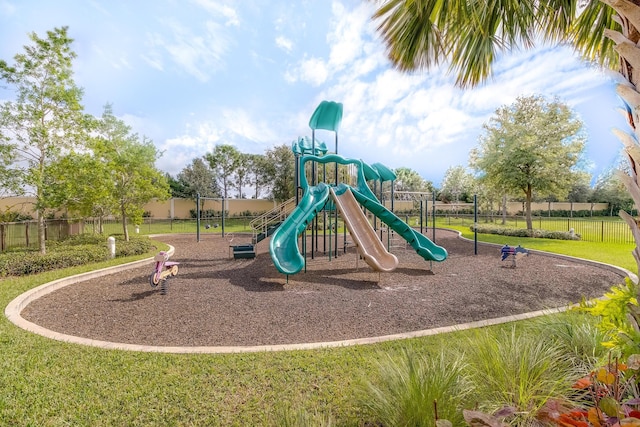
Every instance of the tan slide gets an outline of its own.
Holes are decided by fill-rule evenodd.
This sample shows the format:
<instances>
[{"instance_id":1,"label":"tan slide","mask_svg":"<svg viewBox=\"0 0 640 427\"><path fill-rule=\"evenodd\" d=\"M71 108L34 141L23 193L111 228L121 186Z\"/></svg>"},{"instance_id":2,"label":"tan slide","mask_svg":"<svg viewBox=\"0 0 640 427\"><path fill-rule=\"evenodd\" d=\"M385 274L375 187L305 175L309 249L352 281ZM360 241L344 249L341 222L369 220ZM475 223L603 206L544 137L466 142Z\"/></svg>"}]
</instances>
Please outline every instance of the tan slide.
<instances>
[{"instance_id":1,"label":"tan slide","mask_svg":"<svg viewBox=\"0 0 640 427\"><path fill-rule=\"evenodd\" d=\"M393 271L398 266L398 260L396 256L387 251L383 243L381 242L349 188L339 195L331 188L331 195L361 255L366 263L376 271L387 272Z\"/></svg>"}]
</instances>

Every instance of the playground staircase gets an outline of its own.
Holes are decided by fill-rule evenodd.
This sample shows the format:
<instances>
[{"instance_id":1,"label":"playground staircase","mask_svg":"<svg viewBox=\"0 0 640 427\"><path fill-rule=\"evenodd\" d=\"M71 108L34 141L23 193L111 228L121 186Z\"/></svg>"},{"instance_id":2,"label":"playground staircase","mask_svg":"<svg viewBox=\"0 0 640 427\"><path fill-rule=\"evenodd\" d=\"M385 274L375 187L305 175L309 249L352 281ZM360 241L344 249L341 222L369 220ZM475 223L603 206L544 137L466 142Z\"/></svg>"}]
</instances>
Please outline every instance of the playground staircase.
<instances>
[{"instance_id":1,"label":"playground staircase","mask_svg":"<svg viewBox=\"0 0 640 427\"><path fill-rule=\"evenodd\" d=\"M295 197L286 201L273 209L254 219L250 222L250 226L253 231L252 244L254 245L258 243L271 235L289 215L296 206Z\"/></svg>"}]
</instances>

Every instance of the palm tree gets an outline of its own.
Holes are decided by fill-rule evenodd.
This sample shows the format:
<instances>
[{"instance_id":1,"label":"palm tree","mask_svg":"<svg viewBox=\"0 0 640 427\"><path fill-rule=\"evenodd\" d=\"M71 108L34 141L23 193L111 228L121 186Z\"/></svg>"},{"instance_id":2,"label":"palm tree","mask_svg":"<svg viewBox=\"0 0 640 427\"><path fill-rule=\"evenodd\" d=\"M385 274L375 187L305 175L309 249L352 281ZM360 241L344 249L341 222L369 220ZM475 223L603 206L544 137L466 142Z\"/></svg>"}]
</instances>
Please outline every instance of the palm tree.
<instances>
[{"instance_id":1,"label":"palm tree","mask_svg":"<svg viewBox=\"0 0 640 427\"><path fill-rule=\"evenodd\" d=\"M472 87L490 76L493 62L497 54L511 49L532 47L537 40L572 45L583 58L619 72L623 82L617 86L617 92L625 102L630 131L613 130L622 142L631 166L628 172L618 172L636 205L640 207L640 115L640 93L637 89L640 77L640 0L398 0L382 0L373 17L379 24L378 29L386 45L389 59L401 72L428 69L446 62L459 87ZM640 271L640 230L634 218L620 210L621 215L631 228L636 244L633 254Z\"/></svg>"}]
</instances>

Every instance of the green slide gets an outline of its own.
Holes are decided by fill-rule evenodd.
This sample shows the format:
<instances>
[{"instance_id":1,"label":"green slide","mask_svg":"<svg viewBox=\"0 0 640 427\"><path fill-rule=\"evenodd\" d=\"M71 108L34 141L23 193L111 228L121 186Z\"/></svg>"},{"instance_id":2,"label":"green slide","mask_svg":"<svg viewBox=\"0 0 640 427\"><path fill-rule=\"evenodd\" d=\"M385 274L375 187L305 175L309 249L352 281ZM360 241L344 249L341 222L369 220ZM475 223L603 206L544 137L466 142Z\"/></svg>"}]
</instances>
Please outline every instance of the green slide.
<instances>
[{"instance_id":1,"label":"green slide","mask_svg":"<svg viewBox=\"0 0 640 427\"><path fill-rule=\"evenodd\" d=\"M359 203L362 205L406 240L416 251L420 256L426 260L437 261L444 261L448 255L446 249L437 245L432 241L420 233L415 231L411 227L382 205L377 200L371 191L367 188L360 186L358 190L352 188L352 192Z\"/></svg>"},{"instance_id":2,"label":"green slide","mask_svg":"<svg viewBox=\"0 0 640 427\"><path fill-rule=\"evenodd\" d=\"M308 224L313 218L324 206L329 196L329 186L320 182L317 186L310 186L308 187L298 205L282 224L273 234L270 243L270 253L274 264L281 273L291 275L299 272L304 268L305 259L301 254L298 245L298 236L304 231Z\"/></svg>"}]
</instances>

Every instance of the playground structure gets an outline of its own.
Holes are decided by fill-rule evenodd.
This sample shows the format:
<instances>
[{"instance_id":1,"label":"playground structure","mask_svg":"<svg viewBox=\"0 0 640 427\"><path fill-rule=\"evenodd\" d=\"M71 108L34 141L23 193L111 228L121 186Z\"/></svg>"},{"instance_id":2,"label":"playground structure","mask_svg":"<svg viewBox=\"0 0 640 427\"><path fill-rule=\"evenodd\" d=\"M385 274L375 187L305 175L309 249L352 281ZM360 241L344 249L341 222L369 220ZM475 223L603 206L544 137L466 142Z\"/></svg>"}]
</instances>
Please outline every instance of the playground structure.
<instances>
[{"instance_id":1,"label":"playground structure","mask_svg":"<svg viewBox=\"0 0 640 427\"><path fill-rule=\"evenodd\" d=\"M398 258L390 253L376 233L377 219L401 237L425 260L441 262L447 258L447 251L411 227L381 203L374 192L379 181L381 191L383 181L395 181L395 174L382 164L369 165L358 159L349 159L338 155L338 130L342 117L342 104L327 101L323 101L314 112L309 123L312 130L312 139L300 138L291 145L296 157L296 187L295 206L290 202L278 212L269 214L274 220L261 219L260 239L254 238L253 245L270 235L269 250L273 262L279 272L288 275L295 274L305 269L307 252L307 232L310 227L311 241L311 258L317 250L321 223L323 240L329 239L328 259L339 256L338 215L342 217L345 226L341 248L346 252L348 231L360 255L373 270L381 272L393 271L398 265ZM315 134L316 128L331 131L335 133L335 153L330 153L323 142L316 143ZM373 215L374 226L368 221L365 210ZM328 177L327 168L333 169L333 181ZM374 191L370 189L368 183L373 180ZM299 244L299 238L302 234L302 251ZM322 165L322 182L319 171Z\"/></svg>"}]
</instances>

